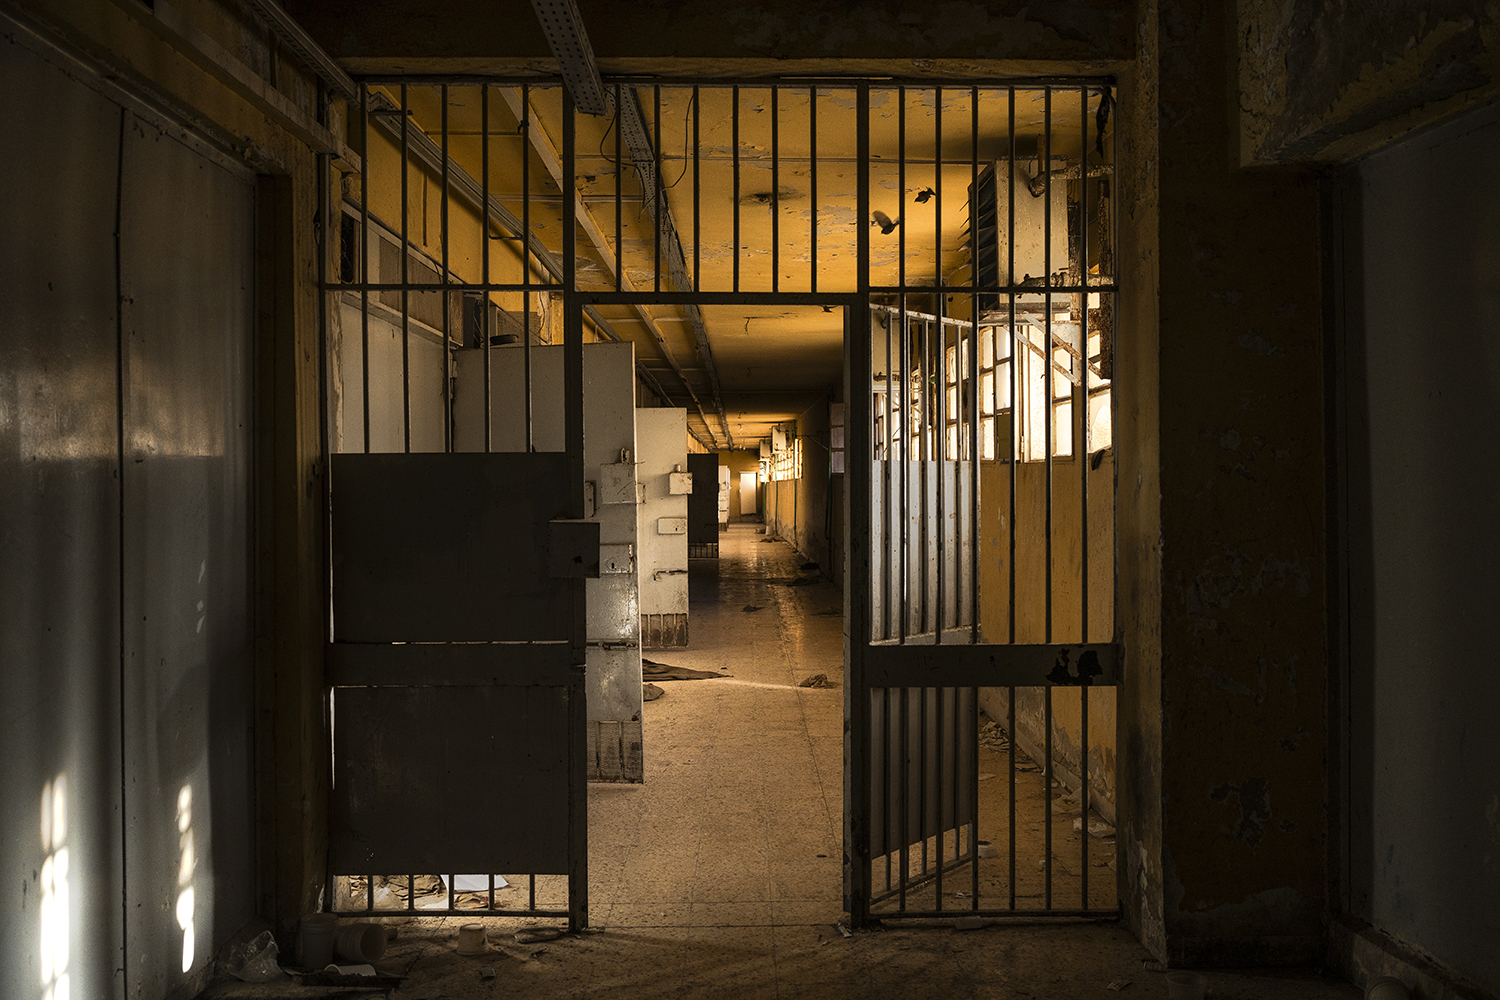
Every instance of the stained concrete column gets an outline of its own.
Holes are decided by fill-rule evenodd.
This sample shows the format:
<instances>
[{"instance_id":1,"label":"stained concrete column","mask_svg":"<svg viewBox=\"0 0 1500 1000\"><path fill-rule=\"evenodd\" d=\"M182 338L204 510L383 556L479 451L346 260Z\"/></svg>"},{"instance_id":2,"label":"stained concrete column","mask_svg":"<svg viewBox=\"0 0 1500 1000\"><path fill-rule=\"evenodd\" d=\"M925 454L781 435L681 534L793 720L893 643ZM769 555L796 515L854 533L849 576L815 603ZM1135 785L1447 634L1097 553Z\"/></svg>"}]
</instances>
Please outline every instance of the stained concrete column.
<instances>
[{"instance_id":1,"label":"stained concrete column","mask_svg":"<svg viewBox=\"0 0 1500 1000\"><path fill-rule=\"evenodd\" d=\"M1126 917L1152 951L1177 963L1314 961L1322 948L1324 903L1325 684L1323 411L1317 187L1308 173L1291 169L1241 169L1238 164L1236 39L1224 5L1201 0L1174 0L1140 5L1137 59L1121 84L1125 108L1121 179L1122 303L1116 438L1119 465L1120 621L1127 671L1121 694L1121 851Z\"/></svg>"}]
</instances>

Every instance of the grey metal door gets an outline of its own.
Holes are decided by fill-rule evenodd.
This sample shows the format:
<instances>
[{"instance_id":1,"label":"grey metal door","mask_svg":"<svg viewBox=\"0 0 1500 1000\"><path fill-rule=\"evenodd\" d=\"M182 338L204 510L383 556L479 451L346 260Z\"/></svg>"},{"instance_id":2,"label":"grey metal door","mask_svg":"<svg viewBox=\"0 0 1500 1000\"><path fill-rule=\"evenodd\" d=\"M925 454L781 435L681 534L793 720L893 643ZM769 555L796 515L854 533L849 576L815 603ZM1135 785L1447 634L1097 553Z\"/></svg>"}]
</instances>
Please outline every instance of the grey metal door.
<instances>
[{"instance_id":1,"label":"grey metal door","mask_svg":"<svg viewBox=\"0 0 1500 1000\"><path fill-rule=\"evenodd\" d=\"M330 849L334 873L367 875L366 909L378 911L374 875L442 873L452 894L458 873L569 876L568 908L491 906L584 920L585 838L582 773L583 660L575 638L582 577L597 573L597 524L570 521L566 454L446 454L341 454L333 457L333 643L330 649L334 767Z\"/></svg>"}]
</instances>

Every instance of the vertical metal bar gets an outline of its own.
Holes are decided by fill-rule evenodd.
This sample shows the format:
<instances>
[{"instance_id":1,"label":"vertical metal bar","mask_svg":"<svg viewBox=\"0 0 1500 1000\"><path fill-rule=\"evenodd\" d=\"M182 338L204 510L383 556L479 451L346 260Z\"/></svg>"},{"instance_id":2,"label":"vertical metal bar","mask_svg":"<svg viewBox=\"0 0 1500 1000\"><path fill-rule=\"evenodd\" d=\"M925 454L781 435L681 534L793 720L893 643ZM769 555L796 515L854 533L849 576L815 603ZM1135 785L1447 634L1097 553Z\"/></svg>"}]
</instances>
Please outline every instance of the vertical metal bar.
<instances>
[{"instance_id":1,"label":"vertical metal bar","mask_svg":"<svg viewBox=\"0 0 1500 1000\"><path fill-rule=\"evenodd\" d=\"M772 282L771 289L773 293L779 291L779 87L773 84L771 88L771 162L772 178L771 214L771 258Z\"/></svg>"},{"instance_id":2,"label":"vertical metal bar","mask_svg":"<svg viewBox=\"0 0 1500 1000\"><path fill-rule=\"evenodd\" d=\"M919 328L918 369L921 388L921 408L922 432L919 441L920 462L918 467L919 503L918 539L919 549L919 601L918 632L926 632L932 611L928 599L931 570L931 532L928 519L929 511L928 493L930 484L929 467L932 461L931 433L933 404L931 386L933 377L930 362L931 341L930 324L922 319Z\"/></svg>"},{"instance_id":3,"label":"vertical metal bar","mask_svg":"<svg viewBox=\"0 0 1500 1000\"><path fill-rule=\"evenodd\" d=\"M1044 812L1044 858L1045 864L1044 909L1053 909L1052 895L1053 855L1052 791L1053 771L1052 757L1053 688L1049 685L1044 687L1044 766L1042 804Z\"/></svg>"},{"instance_id":4,"label":"vertical metal bar","mask_svg":"<svg viewBox=\"0 0 1500 1000\"><path fill-rule=\"evenodd\" d=\"M936 570L934 643L941 644L946 623L947 602L945 593L947 580L946 542L948 537L947 502L948 470L947 428L949 416L948 410L947 329L943 321L946 312L943 292L935 292L933 298L933 312L935 316L937 386L936 413L936 518L935 522ZM936 281L939 287L945 284L942 268L942 92L939 87L935 92L934 196ZM953 465L954 489L958 489L957 465ZM955 366L958 362L958 351L955 343Z\"/></svg>"},{"instance_id":5,"label":"vertical metal bar","mask_svg":"<svg viewBox=\"0 0 1500 1000\"><path fill-rule=\"evenodd\" d=\"M367 455L371 450L369 334L370 235L369 212L369 169L370 105L368 84L360 83L360 91L362 144L361 149L360 179L361 227L359 239L359 248L361 256L361 337L363 450ZM373 882L369 882L366 887L373 899Z\"/></svg>"},{"instance_id":6,"label":"vertical metal bar","mask_svg":"<svg viewBox=\"0 0 1500 1000\"><path fill-rule=\"evenodd\" d=\"M817 136L817 87L812 85L809 90L809 137L810 141L809 164L810 197L811 203L810 244L810 291L816 294L818 286L818 239L819 209L817 175L818 171Z\"/></svg>"},{"instance_id":7,"label":"vertical metal bar","mask_svg":"<svg viewBox=\"0 0 1500 1000\"><path fill-rule=\"evenodd\" d=\"M659 293L661 289L662 235L666 220L665 209L663 203L664 190L662 176L663 155L661 141L661 87L655 84L652 88L653 94L654 116L653 126L654 134L653 152L653 188L651 199L654 228L654 290Z\"/></svg>"},{"instance_id":8,"label":"vertical metal bar","mask_svg":"<svg viewBox=\"0 0 1500 1000\"><path fill-rule=\"evenodd\" d=\"M1044 460L1045 522L1044 547L1044 642L1050 643L1053 635L1053 518L1054 424L1055 420L1052 309L1052 268L1051 251L1052 217L1050 137L1052 122L1052 87L1044 88L1044 113L1039 166L1043 172L1044 200L1044 310L1043 321L1044 429L1045 437ZM1045 870L1044 900L1046 909L1052 909L1053 842L1051 796L1053 768L1052 763L1052 687L1044 687L1044 784L1042 801L1044 810Z\"/></svg>"},{"instance_id":9,"label":"vertical metal bar","mask_svg":"<svg viewBox=\"0 0 1500 1000\"><path fill-rule=\"evenodd\" d=\"M894 730L892 721L893 711L892 688L882 688L883 702L882 724L884 729L881 755L885 773L881 775L882 789L882 843L885 849L885 891L891 890L893 859L895 852L891 837L892 829L893 801L896 797L897 766L894 759L892 734Z\"/></svg>"},{"instance_id":10,"label":"vertical metal bar","mask_svg":"<svg viewBox=\"0 0 1500 1000\"><path fill-rule=\"evenodd\" d=\"M570 580L572 607L570 644L572 667L567 688L569 720L569 871L568 894L570 928L576 931L587 925L588 895L586 740L587 719L584 680L586 657L586 625L584 580ZM576 220L569 197L563 230L565 437L569 468L568 517L581 518L584 513L583 341L583 303L576 282ZM576 177L576 118L572 95L563 88L563 177Z\"/></svg>"},{"instance_id":11,"label":"vertical metal bar","mask_svg":"<svg viewBox=\"0 0 1500 1000\"><path fill-rule=\"evenodd\" d=\"M621 86L616 84L613 92L616 117L614 129L615 135L615 250L616 256L615 279L615 292L621 291L623 276L626 265L622 234L623 218L623 182L624 174L622 164L622 124L624 115Z\"/></svg>"},{"instance_id":12,"label":"vertical metal bar","mask_svg":"<svg viewBox=\"0 0 1500 1000\"><path fill-rule=\"evenodd\" d=\"M1009 150L1006 194L1007 212L1007 250L1008 258L1006 275L1008 310L1007 330L1008 334L1009 374L1011 385L1010 404L1011 416L1010 423L1008 555L1009 594L1008 623L1009 642L1017 643L1017 573L1016 569L1018 468L1022 459L1021 434L1023 409L1020 398L1020 374L1016 316L1015 269L1015 209L1014 200L1016 172L1016 93L1013 87L1008 89L1008 128ZM1014 827L1014 792L1012 788L1012 831ZM1014 909L1014 874L1012 870L1012 907ZM1012 866L1014 861L1014 843L1012 839Z\"/></svg>"},{"instance_id":13,"label":"vertical metal bar","mask_svg":"<svg viewBox=\"0 0 1500 1000\"><path fill-rule=\"evenodd\" d=\"M481 129L481 247L480 342L483 365L483 430L484 452L489 453L492 448L492 389L491 374L490 293L489 286L491 282L490 253L489 121L488 106L489 84L485 83L480 85ZM493 885L491 891L491 908L493 908Z\"/></svg>"},{"instance_id":14,"label":"vertical metal bar","mask_svg":"<svg viewBox=\"0 0 1500 1000\"><path fill-rule=\"evenodd\" d=\"M1013 911L1016 907L1016 792L1015 769L1016 742L1015 735L1015 710L1016 686L1010 686L1008 690L1007 716L1008 758L1007 774L1009 787L1008 810L1009 908Z\"/></svg>"},{"instance_id":15,"label":"vertical metal bar","mask_svg":"<svg viewBox=\"0 0 1500 1000\"><path fill-rule=\"evenodd\" d=\"M910 375L911 349L906 308L905 292L899 294L899 306L898 325L900 340L898 347L901 361L899 411L901 426L901 462L899 470L900 498L895 506L899 527L898 620L897 637L904 643L910 630L910 551L911 538L910 519L911 497L910 479L912 427L912 392Z\"/></svg>"},{"instance_id":16,"label":"vertical metal bar","mask_svg":"<svg viewBox=\"0 0 1500 1000\"><path fill-rule=\"evenodd\" d=\"M456 875L450 873L445 876L447 889L447 909L450 911L456 910L455 903L456 890L455 892Z\"/></svg>"},{"instance_id":17,"label":"vertical metal bar","mask_svg":"<svg viewBox=\"0 0 1500 1000\"><path fill-rule=\"evenodd\" d=\"M535 874L528 874L528 908L534 911L536 908L536 878Z\"/></svg>"},{"instance_id":18,"label":"vertical metal bar","mask_svg":"<svg viewBox=\"0 0 1500 1000\"><path fill-rule=\"evenodd\" d=\"M882 607L883 627L880 638L889 640L896 631L892 626L894 616L893 609L897 602L892 600L893 548L897 534L895 530L896 512L893 508L893 470L896 453L896 440L892 396L895 390L896 374L896 355L893 349L893 321L890 313L885 313L886 371L886 389L884 393L884 459L882 471L883 482L882 541Z\"/></svg>"},{"instance_id":19,"label":"vertical metal bar","mask_svg":"<svg viewBox=\"0 0 1500 1000\"><path fill-rule=\"evenodd\" d=\"M495 909L495 878L493 874L488 874L488 898L487 907L490 911Z\"/></svg>"},{"instance_id":20,"label":"vertical metal bar","mask_svg":"<svg viewBox=\"0 0 1500 1000\"><path fill-rule=\"evenodd\" d=\"M1088 878L1089 872L1089 843L1091 835L1089 828L1090 790L1089 727L1089 706L1090 694L1089 677L1081 672L1080 696L1081 700L1081 720L1080 791L1082 824L1081 849L1081 875L1080 879L1081 907L1085 909L1089 908Z\"/></svg>"},{"instance_id":21,"label":"vertical metal bar","mask_svg":"<svg viewBox=\"0 0 1500 1000\"><path fill-rule=\"evenodd\" d=\"M692 286L695 293L701 290L700 247L701 241L700 232L701 203L700 194L700 88L695 85L692 91L693 123L693 159L692 163L693 177L693 271ZM817 200L814 193L814 205Z\"/></svg>"},{"instance_id":22,"label":"vertical metal bar","mask_svg":"<svg viewBox=\"0 0 1500 1000\"><path fill-rule=\"evenodd\" d=\"M407 897L407 904L406 908L409 910L415 910L415 899L414 878L414 874L407 874L407 886L408 890Z\"/></svg>"},{"instance_id":23,"label":"vertical metal bar","mask_svg":"<svg viewBox=\"0 0 1500 1000\"><path fill-rule=\"evenodd\" d=\"M935 776L934 789L935 813L936 892L937 910L943 909L943 873L945 824L943 806L945 778L944 767L945 754L943 717L946 706L946 688L934 688L935 711L934 720ZM955 757L953 771L957 771L957 762ZM955 821L958 812L955 807Z\"/></svg>"},{"instance_id":24,"label":"vertical metal bar","mask_svg":"<svg viewBox=\"0 0 1500 1000\"><path fill-rule=\"evenodd\" d=\"M453 391L450 316L451 312L449 262L449 213L448 86L443 84L440 89L442 106L440 119L442 162L441 177L442 189L440 199L440 247L442 274L442 332L444 341L442 379L444 402L444 452L453 452Z\"/></svg>"},{"instance_id":25,"label":"vertical metal bar","mask_svg":"<svg viewBox=\"0 0 1500 1000\"><path fill-rule=\"evenodd\" d=\"M971 265L971 321L969 350L970 380L970 439L969 457L971 465L969 538L970 542L970 592L971 644L981 642L980 603L980 475L982 456L982 445L980 441L981 379L979 346L980 330L979 299L977 291L977 267ZM979 117L978 91L976 87L971 89L971 192L977 194ZM971 246L977 246L975 228L971 223ZM991 424L998 428L998 405ZM992 344L991 360L993 373L996 359ZM992 394L998 380L992 373ZM972 252L970 260L977 263L977 252Z\"/></svg>"},{"instance_id":26,"label":"vertical metal bar","mask_svg":"<svg viewBox=\"0 0 1500 1000\"><path fill-rule=\"evenodd\" d=\"M910 778L910 688L900 688L898 737L900 752L897 767L899 814L899 844L898 909L904 912L907 908L906 899L910 870L910 828L909 824L910 808L909 792Z\"/></svg>"},{"instance_id":27,"label":"vertical metal bar","mask_svg":"<svg viewBox=\"0 0 1500 1000\"><path fill-rule=\"evenodd\" d=\"M1053 597L1054 429L1055 418L1054 349L1052 318L1052 265L1051 252L1052 216L1050 145L1052 91L1050 86L1044 89L1044 121L1040 150L1040 168L1043 172L1044 200L1044 293L1043 336L1044 452L1044 642L1051 643L1053 634ZM1050 886L1050 859L1049 855L1049 882Z\"/></svg>"},{"instance_id":28,"label":"vertical metal bar","mask_svg":"<svg viewBox=\"0 0 1500 1000\"><path fill-rule=\"evenodd\" d=\"M942 128L943 94L941 86L935 89L934 116L934 195L935 239L934 243L935 255L935 279L938 286L946 285L943 268L942 186L943 158ZM939 305L943 300L942 293L937 293L934 298ZM941 316L943 310L937 307L934 312Z\"/></svg>"},{"instance_id":29,"label":"vertical metal bar","mask_svg":"<svg viewBox=\"0 0 1500 1000\"><path fill-rule=\"evenodd\" d=\"M920 857L922 874L925 875L928 869L928 855L927 842L929 837L927 826L928 783L927 779L928 749L927 737L928 687L918 688L918 707L920 715L918 722L918 761L917 784L919 811L917 828L921 846Z\"/></svg>"},{"instance_id":30,"label":"vertical metal bar","mask_svg":"<svg viewBox=\"0 0 1500 1000\"><path fill-rule=\"evenodd\" d=\"M966 715L968 723L968 751L970 763L969 801L971 805L971 817L968 826L968 854L971 877L971 908L977 911L980 907L979 896L979 855L978 851L979 791L978 689L973 687Z\"/></svg>"},{"instance_id":31,"label":"vertical metal bar","mask_svg":"<svg viewBox=\"0 0 1500 1000\"><path fill-rule=\"evenodd\" d=\"M845 852L850 860L845 882L851 923L862 927L868 923L871 876L871 697L863 670L870 632L870 545L856 541L847 554L850 576L845 592L847 682L845 692L847 778L845 788ZM861 82L856 91L856 215L860 222L856 227L856 297L846 310L845 365L850 410L846 417L846 452L857 459L846 464L845 508L850 540L870 539L871 435L873 426L868 262L869 258L868 227L863 224L869 213L869 87Z\"/></svg>"},{"instance_id":32,"label":"vertical metal bar","mask_svg":"<svg viewBox=\"0 0 1500 1000\"><path fill-rule=\"evenodd\" d=\"M409 453L411 449L411 425L409 353L409 277L408 270L410 242L408 233L409 171L409 122L407 85L403 84L400 89L401 97L401 209L402 213L401 232L400 273L401 277L402 381L404 452Z\"/></svg>"},{"instance_id":33,"label":"vertical metal bar","mask_svg":"<svg viewBox=\"0 0 1500 1000\"><path fill-rule=\"evenodd\" d=\"M521 316L523 355L523 394L524 450L528 453L532 452L534 439L532 386L533 380L529 315L532 262L530 215L531 192L529 184L531 151L529 85L523 83L521 90L522 118L519 124L522 136L519 146L522 170L522 231L520 245L522 253L523 308ZM568 191L560 192L563 198L563 224L565 233L572 232L576 224L573 200L575 195L571 187Z\"/></svg>"},{"instance_id":34,"label":"vertical metal bar","mask_svg":"<svg viewBox=\"0 0 1500 1000\"><path fill-rule=\"evenodd\" d=\"M731 90L732 96L731 119L732 141L732 191L734 208L733 213L733 254L732 291L738 293L740 281L740 159L739 125L740 109L739 88L736 84Z\"/></svg>"},{"instance_id":35,"label":"vertical metal bar","mask_svg":"<svg viewBox=\"0 0 1500 1000\"><path fill-rule=\"evenodd\" d=\"M1081 152L1079 179L1079 258L1078 265L1081 307L1078 319L1080 354L1080 381L1074 388L1074 454L1080 470L1080 582L1081 642L1089 643L1089 467L1088 430L1089 384L1088 279L1088 88L1080 89ZM1080 671L1081 724L1080 807L1082 820L1080 889L1082 908L1088 909L1089 842L1088 677Z\"/></svg>"}]
</instances>

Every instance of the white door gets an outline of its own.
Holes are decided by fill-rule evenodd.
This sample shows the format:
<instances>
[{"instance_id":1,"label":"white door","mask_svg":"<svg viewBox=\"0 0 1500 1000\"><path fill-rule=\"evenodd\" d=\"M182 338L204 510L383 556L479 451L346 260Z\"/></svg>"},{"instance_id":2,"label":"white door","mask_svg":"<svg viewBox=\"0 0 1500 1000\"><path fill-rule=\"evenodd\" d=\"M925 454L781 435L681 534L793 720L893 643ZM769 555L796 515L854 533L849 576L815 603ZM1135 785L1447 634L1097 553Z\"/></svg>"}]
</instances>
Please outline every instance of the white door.
<instances>
[{"instance_id":1,"label":"white door","mask_svg":"<svg viewBox=\"0 0 1500 1000\"><path fill-rule=\"evenodd\" d=\"M740 476L741 502L741 516L752 516L757 513L757 496L758 472L742 472Z\"/></svg>"},{"instance_id":2,"label":"white door","mask_svg":"<svg viewBox=\"0 0 1500 1000\"><path fill-rule=\"evenodd\" d=\"M636 411L638 451L637 475L643 497L638 509L641 648L684 646L688 643L688 505L693 477L687 471L687 436L685 408L641 408Z\"/></svg>"}]
</instances>

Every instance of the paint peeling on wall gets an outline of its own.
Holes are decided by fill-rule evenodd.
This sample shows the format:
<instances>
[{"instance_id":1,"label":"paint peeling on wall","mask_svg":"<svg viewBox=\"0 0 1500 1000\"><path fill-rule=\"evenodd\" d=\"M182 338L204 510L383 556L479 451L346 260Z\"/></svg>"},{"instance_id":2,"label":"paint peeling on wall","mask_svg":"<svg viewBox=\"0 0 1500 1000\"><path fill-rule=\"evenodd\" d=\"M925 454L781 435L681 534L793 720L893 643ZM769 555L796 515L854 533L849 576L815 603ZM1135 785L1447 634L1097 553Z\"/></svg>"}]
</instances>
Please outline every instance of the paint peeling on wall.
<instances>
[{"instance_id":1,"label":"paint peeling on wall","mask_svg":"<svg viewBox=\"0 0 1500 1000\"><path fill-rule=\"evenodd\" d=\"M1376 5L1325 4L1320 0L1243 0L1237 5L1240 55L1239 142L1242 163L1348 159L1470 104L1496 96L1495 66L1500 50L1500 3L1465 0L1404 0Z\"/></svg>"}]
</instances>

